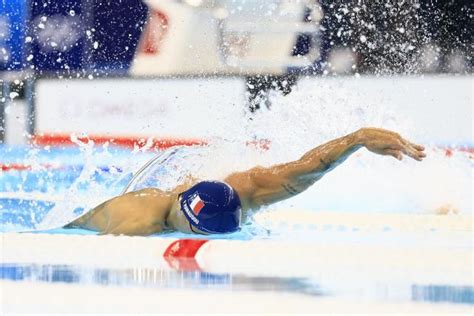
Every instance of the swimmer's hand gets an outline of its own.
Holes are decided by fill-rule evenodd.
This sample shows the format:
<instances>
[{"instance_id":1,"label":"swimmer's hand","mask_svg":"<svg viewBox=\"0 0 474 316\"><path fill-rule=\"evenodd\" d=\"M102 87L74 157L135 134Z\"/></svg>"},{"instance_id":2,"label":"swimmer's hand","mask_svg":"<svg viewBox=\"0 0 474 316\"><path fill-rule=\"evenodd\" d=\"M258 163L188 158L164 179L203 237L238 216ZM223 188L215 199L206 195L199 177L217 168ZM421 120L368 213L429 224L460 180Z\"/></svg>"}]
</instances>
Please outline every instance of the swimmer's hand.
<instances>
[{"instance_id":1,"label":"swimmer's hand","mask_svg":"<svg viewBox=\"0 0 474 316\"><path fill-rule=\"evenodd\" d=\"M404 155L408 156L418 161L420 161L427 156L424 152L425 148L423 146L412 143L401 137L398 133L378 128L362 128L356 132L357 137L361 144L365 146L370 151L382 155L390 155L401 161Z\"/></svg>"}]
</instances>

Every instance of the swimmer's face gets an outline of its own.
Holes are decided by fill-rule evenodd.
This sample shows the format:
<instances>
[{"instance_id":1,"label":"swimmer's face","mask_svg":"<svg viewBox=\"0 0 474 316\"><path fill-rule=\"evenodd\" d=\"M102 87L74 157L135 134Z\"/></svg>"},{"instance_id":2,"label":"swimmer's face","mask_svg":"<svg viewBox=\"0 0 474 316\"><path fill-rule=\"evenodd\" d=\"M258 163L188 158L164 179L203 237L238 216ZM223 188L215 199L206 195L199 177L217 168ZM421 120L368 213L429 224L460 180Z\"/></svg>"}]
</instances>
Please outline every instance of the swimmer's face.
<instances>
[{"instance_id":1,"label":"swimmer's face","mask_svg":"<svg viewBox=\"0 0 474 316\"><path fill-rule=\"evenodd\" d=\"M181 209L181 207L179 199L179 195L173 204L168 218L168 222L173 226L173 228L181 232L186 233L192 234L193 233L202 234L206 235L207 233L201 231L195 227L191 225Z\"/></svg>"}]
</instances>

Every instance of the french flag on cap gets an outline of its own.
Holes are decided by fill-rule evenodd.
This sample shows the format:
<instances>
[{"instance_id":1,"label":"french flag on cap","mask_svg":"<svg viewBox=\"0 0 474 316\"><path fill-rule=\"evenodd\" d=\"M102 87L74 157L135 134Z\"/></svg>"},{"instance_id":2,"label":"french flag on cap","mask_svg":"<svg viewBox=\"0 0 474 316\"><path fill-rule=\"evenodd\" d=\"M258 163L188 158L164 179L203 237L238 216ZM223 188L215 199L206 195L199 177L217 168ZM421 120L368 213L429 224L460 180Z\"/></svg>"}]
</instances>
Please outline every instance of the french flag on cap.
<instances>
[{"instance_id":1,"label":"french flag on cap","mask_svg":"<svg viewBox=\"0 0 474 316\"><path fill-rule=\"evenodd\" d=\"M198 194L196 194L193 198L190 204L191 209L192 209L194 214L196 215L200 214L199 213L205 205L203 201L200 198Z\"/></svg>"}]
</instances>

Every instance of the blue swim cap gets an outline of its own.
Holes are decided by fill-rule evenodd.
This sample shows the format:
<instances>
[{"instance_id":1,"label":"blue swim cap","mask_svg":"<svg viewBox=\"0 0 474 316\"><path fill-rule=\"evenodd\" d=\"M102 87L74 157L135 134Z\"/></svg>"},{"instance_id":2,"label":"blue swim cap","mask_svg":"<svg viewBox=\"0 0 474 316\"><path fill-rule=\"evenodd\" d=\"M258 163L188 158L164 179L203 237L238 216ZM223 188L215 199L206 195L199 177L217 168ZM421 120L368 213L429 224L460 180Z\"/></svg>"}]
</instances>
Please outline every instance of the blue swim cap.
<instances>
[{"instance_id":1,"label":"blue swim cap","mask_svg":"<svg viewBox=\"0 0 474 316\"><path fill-rule=\"evenodd\" d=\"M241 221L241 203L239 198L234 189L225 183L214 181L204 181L200 182L181 194L181 209L191 225L207 233L231 233L239 230Z\"/></svg>"}]
</instances>

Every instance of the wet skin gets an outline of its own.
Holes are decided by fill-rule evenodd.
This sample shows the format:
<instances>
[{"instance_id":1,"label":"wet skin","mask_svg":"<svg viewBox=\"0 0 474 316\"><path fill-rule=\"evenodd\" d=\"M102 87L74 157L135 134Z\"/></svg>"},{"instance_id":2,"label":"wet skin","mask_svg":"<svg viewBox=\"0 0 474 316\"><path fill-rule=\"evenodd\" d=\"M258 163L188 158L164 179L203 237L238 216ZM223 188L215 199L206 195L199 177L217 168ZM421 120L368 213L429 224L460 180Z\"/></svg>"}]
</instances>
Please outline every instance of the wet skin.
<instances>
[{"instance_id":1,"label":"wet skin","mask_svg":"<svg viewBox=\"0 0 474 316\"><path fill-rule=\"evenodd\" d=\"M258 166L246 171L233 173L226 177L223 181L232 186L239 196L242 204L242 223L247 219L250 210L257 210L261 207L290 198L304 191L325 175L347 159L354 152L363 147L376 154L392 156L401 161L405 155L420 162L425 156L424 147L410 142L394 132L377 128L363 128L355 132L319 146L307 152L299 160L267 167ZM173 190L165 192L155 188L149 188L124 194L111 199L101 204L69 225L69 227L78 227L97 231L103 234L147 235L168 231L180 231L186 233L203 233L190 225L180 208L179 195L199 181L194 179L175 187Z\"/></svg>"}]
</instances>

